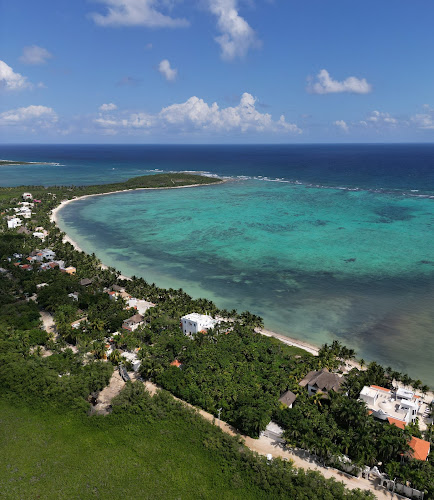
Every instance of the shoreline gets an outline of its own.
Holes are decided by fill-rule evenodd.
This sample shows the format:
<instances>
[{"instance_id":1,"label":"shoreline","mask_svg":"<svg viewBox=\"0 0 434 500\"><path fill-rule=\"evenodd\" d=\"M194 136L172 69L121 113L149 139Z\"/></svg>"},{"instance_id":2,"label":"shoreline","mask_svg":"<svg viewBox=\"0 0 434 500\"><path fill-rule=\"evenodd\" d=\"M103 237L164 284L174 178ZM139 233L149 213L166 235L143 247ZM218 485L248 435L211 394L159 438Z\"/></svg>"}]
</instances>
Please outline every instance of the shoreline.
<instances>
[{"instance_id":1,"label":"shoreline","mask_svg":"<svg viewBox=\"0 0 434 500\"><path fill-rule=\"evenodd\" d=\"M174 189L188 188L221 184L227 182L225 179L220 182L207 184L198 184L183 186L164 187L154 188L140 188L120 190L106 193L101 193L86 195L62 201L58 206L53 209L50 215L50 222L52 222L60 229L58 222L58 212L66 205L76 201L90 197L107 195L125 192L144 190L151 190ZM269 337L273 337L289 346L297 347L317 357L319 351L319 347L304 341L298 339L274 332L265 328L255 329L256 332ZM62 242L69 242L77 251L86 253L66 232ZM120 274L118 278L131 281L131 277ZM353 367L358 367L360 370L360 365L355 362L347 362ZM108 269L108 266L101 262L101 269Z\"/></svg>"}]
</instances>

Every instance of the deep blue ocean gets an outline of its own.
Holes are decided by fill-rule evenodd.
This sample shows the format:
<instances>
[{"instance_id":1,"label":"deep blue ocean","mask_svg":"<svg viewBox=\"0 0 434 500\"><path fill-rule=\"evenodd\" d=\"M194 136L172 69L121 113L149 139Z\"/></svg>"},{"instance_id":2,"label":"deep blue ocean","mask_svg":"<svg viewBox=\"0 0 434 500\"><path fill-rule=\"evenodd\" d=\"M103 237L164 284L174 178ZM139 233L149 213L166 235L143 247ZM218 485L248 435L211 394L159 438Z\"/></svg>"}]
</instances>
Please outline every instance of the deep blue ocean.
<instances>
[{"instance_id":1,"label":"deep blue ocean","mask_svg":"<svg viewBox=\"0 0 434 500\"><path fill-rule=\"evenodd\" d=\"M182 288L195 297L205 296L228 309L249 310L264 317L266 328L319 345L337 339L352 348L367 361L376 360L434 385L434 145L413 145L331 145L213 146L79 145L0 146L0 159L49 163L0 167L0 185L101 184L162 171L193 171L231 179L225 184L188 189L128 192L79 200L64 207L59 214L59 225L86 251L96 253L104 263L120 269L124 274L141 276L164 287Z\"/></svg>"},{"instance_id":2,"label":"deep blue ocean","mask_svg":"<svg viewBox=\"0 0 434 500\"><path fill-rule=\"evenodd\" d=\"M166 171L174 170L203 171L223 176L261 176L326 186L405 191L418 190L422 193L434 193L434 144L364 145L223 145L219 146L139 145L0 145L0 159L61 163L62 168L38 167L2 167L0 171L0 185L4 186L25 183L51 185L60 183L83 184L110 182L156 169Z\"/></svg>"}]
</instances>

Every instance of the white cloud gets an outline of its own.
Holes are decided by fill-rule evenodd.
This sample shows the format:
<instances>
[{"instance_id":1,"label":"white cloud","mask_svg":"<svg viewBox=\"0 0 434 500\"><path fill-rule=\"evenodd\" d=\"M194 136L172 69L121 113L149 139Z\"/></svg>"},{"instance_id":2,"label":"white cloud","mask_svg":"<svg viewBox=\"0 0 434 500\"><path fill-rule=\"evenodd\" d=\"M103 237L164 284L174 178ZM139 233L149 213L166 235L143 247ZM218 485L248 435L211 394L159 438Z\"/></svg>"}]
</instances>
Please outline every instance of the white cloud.
<instances>
[{"instance_id":1,"label":"white cloud","mask_svg":"<svg viewBox=\"0 0 434 500\"><path fill-rule=\"evenodd\" d=\"M32 84L26 80L28 78L18 73L15 73L12 68L3 61L0 60L0 88L13 91L16 90L22 90L28 88L32 88Z\"/></svg>"},{"instance_id":2,"label":"white cloud","mask_svg":"<svg viewBox=\"0 0 434 500\"><path fill-rule=\"evenodd\" d=\"M349 93L364 94L368 93L372 91L372 86L368 83L366 79L359 79L353 76L351 76L342 81L333 80L327 70L323 69L318 73L316 82L311 82L308 86L308 90L313 93L318 94L340 93L347 92Z\"/></svg>"},{"instance_id":3,"label":"white cloud","mask_svg":"<svg viewBox=\"0 0 434 500\"><path fill-rule=\"evenodd\" d=\"M24 47L23 51L23 55L20 57L20 61L26 64L34 65L38 65L45 64L47 60L53 57L51 53L47 50L45 48L34 45L32 46L28 46Z\"/></svg>"},{"instance_id":4,"label":"white cloud","mask_svg":"<svg viewBox=\"0 0 434 500\"><path fill-rule=\"evenodd\" d=\"M159 63L158 70L166 79L168 81L173 81L176 79L178 70L176 69L171 68L170 63L166 58Z\"/></svg>"},{"instance_id":5,"label":"white cloud","mask_svg":"<svg viewBox=\"0 0 434 500\"><path fill-rule=\"evenodd\" d=\"M237 0L208 0L209 8L212 14L217 15L217 25L221 35L214 39L221 46L221 57L225 60L232 60L236 58L245 56L250 48L258 47L260 45L255 32L246 21L244 18L239 15L238 10Z\"/></svg>"},{"instance_id":6,"label":"white cloud","mask_svg":"<svg viewBox=\"0 0 434 500\"><path fill-rule=\"evenodd\" d=\"M7 126L16 126L33 127L33 126L45 128L50 127L58 121L57 115L52 108L39 105L31 105L27 107L23 107L6 111L0 114L0 125Z\"/></svg>"},{"instance_id":7,"label":"white cloud","mask_svg":"<svg viewBox=\"0 0 434 500\"><path fill-rule=\"evenodd\" d=\"M255 107L256 100L250 93L244 93L238 105L233 107L221 108L215 102L210 105L203 100L195 96L182 103L170 105L164 108L157 114L135 113L125 117L120 116L100 117L94 120L97 125L110 130L125 130L140 129L145 131L154 130L158 131L165 130L176 133L197 132L225 132L238 131L245 132L249 131L256 132L288 133L299 134L303 132L294 124L288 123L283 115L275 122L269 113L260 113Z\"/></svg>"},{"instance_id":8,"label":"white cloud","mask_svg":"<svg viewBox=\"0 0 434 500\"><path fill-rule=\"evenodd\" d=\"M349 131L349 128L347 123L343 120L338 120L333 123L333 124L337 127L341 129L342 131L347 132Z\"/></svg>"},{"instance_id":9,"label":"white cloud","mask_svg":"<svg viewBox=\"0 0 434 500\"><path fill-rule=\"evenodd\" d=\"M416 125L417 128L421 129L430 130L434 130L434 112L429 112L431 113L417 114L411 117L411 122Z\"/></svg>"},{"instance_id":10,"label":"white cloud","mask_svg":"<svg viewBox=\"0 0 434 500\"><path fill-rule=\"evenodd\" d=\"M398 120L397 119L392 117L389 113L385 112L382 112L375 110L363 121L370 123L370 124L381 125L390 125L394 126L398 124Z\"/></svg>"},{"instance_id":11,"label":"white cloud","mask_svg":"<svg viewBox=\"0 0 434 500\"><path fill-rule=\"evenodd\" d=\"M164 7L164 3L160 0L96 0L108 7L106 15L98 13L91 13L90 16L96 24L103 26L144 26L153 28L166 27L184 27L189 25L188 21L180 18L176 19L164 14L157 10L159 6Z\"/></svg>"},{"instance_id":12,"label":"white cloud","mask_svg":"<svg viewBox=\"0 0 434 500\"><path fill-rule=\"evenodd\" d=\"M103 112L112 111L117 109L117 106L113 103L103 103L99 108L100 111Z\"/></svg>"}]
</instances>

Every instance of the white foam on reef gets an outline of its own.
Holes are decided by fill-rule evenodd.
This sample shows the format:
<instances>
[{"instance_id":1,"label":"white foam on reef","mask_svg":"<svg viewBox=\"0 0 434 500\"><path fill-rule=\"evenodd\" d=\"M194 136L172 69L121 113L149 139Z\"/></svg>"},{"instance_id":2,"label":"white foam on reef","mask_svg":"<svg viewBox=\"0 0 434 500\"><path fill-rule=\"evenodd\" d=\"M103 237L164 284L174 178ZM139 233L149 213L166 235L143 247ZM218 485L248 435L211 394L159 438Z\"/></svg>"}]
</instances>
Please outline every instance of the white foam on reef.
<instances>
[{"instance_id":1,"label":"white foam on reef","mask_svg":"<svg viewBox=\"0 0 434 500\"><path fill-rule=\"evenodd\" d=\"M253 180L267 182L274 182L290 184L298 186L303 186L307 188L324 189L339 190L352 192L367 191L365 192L379 193L393 195L416 197L434 199L434 195L428 194L416 194L421 190L415 189L410 189L407 191L402 191L384 188L367 188L344 186L338 186L318 184L303 182L299 180L286 179L282 178L270 178L266 176L259 175L257 176L239 175L235 176L229 175L221 175L212 173L207 171L197 170L171 170L166 173L189 173L212 178L219 178L227 180L238 180L242 181L247 180ZM163 170L157 169L145 170L148 172L164 172Z\"/></svg>"}]
</instances>

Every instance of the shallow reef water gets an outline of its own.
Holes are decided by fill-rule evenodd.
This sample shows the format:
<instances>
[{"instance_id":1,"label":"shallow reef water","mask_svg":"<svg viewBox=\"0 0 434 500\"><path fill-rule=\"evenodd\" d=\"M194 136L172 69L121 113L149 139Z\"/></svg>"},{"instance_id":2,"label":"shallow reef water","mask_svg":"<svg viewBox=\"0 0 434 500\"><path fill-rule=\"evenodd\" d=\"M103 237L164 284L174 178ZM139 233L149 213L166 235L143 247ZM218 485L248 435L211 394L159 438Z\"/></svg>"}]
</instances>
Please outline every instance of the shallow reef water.
<instances>
[{"instance_id":1,"label":"shallow reef water","mask_svg":"<svg viewBox=\"0 0 434 500\"><path fill-rule=\"evenodd\" d=\"M141 276L161 286L183 289L194 296L204 296L212 299L221 307L249 310L264 317L266 328L319 345L337 338L347 345L356 349L359 357L384 363L434 385L432 354L434 350L434 255L434 202L431 198L405 196L395 193L315 187L302 184L247 179L228 182L222 185L172 190L138 191L84 199L68 205L60 211L60 224L84 250L94 252L107 264L117 267L125 274Z\"/></svg>"}]
</instances>

